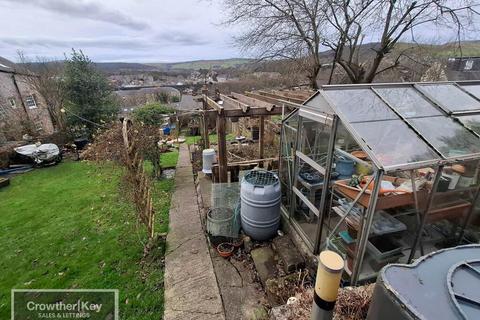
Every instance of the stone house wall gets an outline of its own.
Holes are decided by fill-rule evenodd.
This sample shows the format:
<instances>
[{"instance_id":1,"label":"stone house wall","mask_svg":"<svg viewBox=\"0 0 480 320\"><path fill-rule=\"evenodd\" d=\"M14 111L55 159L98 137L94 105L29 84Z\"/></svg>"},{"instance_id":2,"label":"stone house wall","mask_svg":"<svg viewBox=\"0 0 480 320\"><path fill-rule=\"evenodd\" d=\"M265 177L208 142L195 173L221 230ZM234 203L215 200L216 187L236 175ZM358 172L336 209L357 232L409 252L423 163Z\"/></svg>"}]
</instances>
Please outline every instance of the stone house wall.
<instances>
[{"instance_id":1,"label":"stone house wall","mask_svg":"<svg viewBox=\"0 0 480 320\"><path fill-rule=\"evenodd\" d=\"M53 133L54 129L50 115L45 101L41 95L30 87L25 78L27 77L10 72L4 72L0 71L0 142L5 142L11 140L20 140L23 134L48 135Z\"/></svg>"}]
</instances>

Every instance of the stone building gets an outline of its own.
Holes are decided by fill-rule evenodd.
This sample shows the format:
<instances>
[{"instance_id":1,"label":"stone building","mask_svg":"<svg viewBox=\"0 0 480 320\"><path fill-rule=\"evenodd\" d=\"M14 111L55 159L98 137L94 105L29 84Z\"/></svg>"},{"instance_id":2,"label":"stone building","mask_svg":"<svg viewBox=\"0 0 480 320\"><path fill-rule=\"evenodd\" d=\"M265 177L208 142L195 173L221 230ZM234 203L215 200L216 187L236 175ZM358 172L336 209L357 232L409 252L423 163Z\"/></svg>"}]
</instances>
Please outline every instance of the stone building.
<instances>
[{"instance_id":1,"label":"stone building","mask_svg":"<svg viewBox=\"0 0 480 320\"><path fill-rule=\"evenodd\" d=\"M479 80L480 80L480 57L452 57L448 59L446 70L446 75L449 81Z\"/></svg>"},{"instance_id":2,"label":"stone building","mask_svg":"<svg viewBox=\"0 0 480 320\"><path fill-rule=\"evenodd\" d=\"M0 57L0 145L8 141L20 140L25 133L33 136L53 134L54 130L50 114L44 98L28 84L28 76L17 71L15 64L6 59Z\"/></svg>"}]
</instances>

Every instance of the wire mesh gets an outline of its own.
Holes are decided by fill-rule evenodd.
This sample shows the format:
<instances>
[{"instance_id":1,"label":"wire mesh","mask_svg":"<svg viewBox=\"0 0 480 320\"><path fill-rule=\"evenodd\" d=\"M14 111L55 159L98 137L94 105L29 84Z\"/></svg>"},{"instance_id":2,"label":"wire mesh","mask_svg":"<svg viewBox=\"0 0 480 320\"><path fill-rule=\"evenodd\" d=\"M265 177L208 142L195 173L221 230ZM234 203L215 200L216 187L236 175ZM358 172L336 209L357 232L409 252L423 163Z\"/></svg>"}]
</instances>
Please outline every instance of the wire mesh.
<instances>
[{"instance_id":1,"label":"wire mesh","mask_svg":"<svg viewBox=\"0 0 480 320\"><path fill-rule=\"evenodd\" d=\"M212 184L211 201L211 209L209 213L211 216L210 223L207 215L207 229L213 229L208 231L213 236L219 236L231 238L237 238L239 235L241 222L240 224L239 210L240 196L240 184L236 182L234 183L218 183ZM221 220L228 220L221 223L219 221ZM221 224L216 227L215 224Z\"/></svg>"},{"instance_id":2,"label":"wire mesh","mask_svg":"<svg viewBox=\"0 0 480 320\"><path fill-rule=\"evenodd\" d=\"M269 171L261 170L252 170L245 175L244 179L249 183L256 186L265 186L272 185L278 182L278 177L273 173Z\"/></svg>"}]
</instances>

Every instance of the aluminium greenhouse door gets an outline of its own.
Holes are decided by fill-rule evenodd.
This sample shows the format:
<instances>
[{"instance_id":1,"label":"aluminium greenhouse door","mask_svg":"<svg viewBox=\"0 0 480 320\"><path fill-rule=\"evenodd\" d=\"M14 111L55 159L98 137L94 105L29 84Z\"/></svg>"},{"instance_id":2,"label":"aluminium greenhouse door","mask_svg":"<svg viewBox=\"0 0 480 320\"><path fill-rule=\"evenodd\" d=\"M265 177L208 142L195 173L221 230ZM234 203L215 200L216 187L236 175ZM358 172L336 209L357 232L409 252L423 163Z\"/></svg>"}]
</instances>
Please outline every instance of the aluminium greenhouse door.
<instances>
[{"instance_id":1,"label":"aluminium greenhouse door","mask_svg":"<svg viewBox=\"0 0 480 320\"><path fill-rule=\"evenodd\" d=\"M298 112L290 116L282 123L281 144L280 154L279 173L280 181L282 185L282 204L288 213L290 212L291 204L291 192L293 183L295 154L296 141L298 125Z\"/></svg>"},{"instance_id":2,"label":"aluminium greenhouse door","mask_svg":"<svg viewBox=\"0 0 480 320\"><path fill-rule=\"evenodd\" d=\"M333 153L333 146L334 136L332 136L333 128L331 120L326 119L322 122L302 116L299 119L297 138L297 147L295 151L295 164L292 189L291 214L291 219L300 234L311 248L314 252L319 240L320 226L323 213L323 204L325 196L323 193L329 191L324 188L329 186L329 167L331 167L331 160Z\"/></svg>"}]
</instances>

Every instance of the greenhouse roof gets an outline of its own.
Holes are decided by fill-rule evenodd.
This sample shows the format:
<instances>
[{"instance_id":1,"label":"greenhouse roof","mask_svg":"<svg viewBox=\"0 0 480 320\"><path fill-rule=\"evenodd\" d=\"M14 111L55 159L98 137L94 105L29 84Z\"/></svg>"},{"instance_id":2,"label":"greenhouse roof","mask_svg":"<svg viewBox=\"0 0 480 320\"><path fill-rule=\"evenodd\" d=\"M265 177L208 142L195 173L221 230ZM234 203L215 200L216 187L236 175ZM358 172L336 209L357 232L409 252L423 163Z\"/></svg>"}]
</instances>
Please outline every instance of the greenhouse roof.
<instances>
[{"instance_id":1,"label":"greenhouse roof","mask_svg":"<svg viewBox=\"0 0 480 320\"><path fill-rule=\"evenodd\" d=\"M376 166L387 171L425 166L441 163L473 159L480 159L480 81L473 82L400 83L394 84L326 85L300 109L300 114L315 120L314 114L330 117L337 115L345 127L368 154Z\"/></svg>"}]
</instances>

